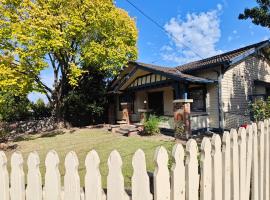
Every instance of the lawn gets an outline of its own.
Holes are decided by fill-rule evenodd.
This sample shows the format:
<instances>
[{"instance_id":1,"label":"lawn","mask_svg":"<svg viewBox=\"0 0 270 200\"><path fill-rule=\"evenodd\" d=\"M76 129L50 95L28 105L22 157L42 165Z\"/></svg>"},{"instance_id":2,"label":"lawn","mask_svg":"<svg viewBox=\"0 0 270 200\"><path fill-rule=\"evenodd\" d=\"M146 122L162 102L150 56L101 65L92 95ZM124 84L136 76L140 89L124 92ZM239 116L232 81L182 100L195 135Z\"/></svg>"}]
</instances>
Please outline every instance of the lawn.
<instances>
[{"instance_id":1,"label":"lawn","mask_svg":"<svg viewBox=\"0 0 270 200\"><path fill-rule=\"evenodd\" d=\"M64 158L68 151L76 151L80 163L79 168L79 173L81 178L81 182L84 186L83 182L85 173L84 161L87 154L90 150L95 149L99 154L101 161L100 168L102 176L103 186L106 187L106 179L108 171L107 164L107 160L111 151L115 149L118 150L122 157L123 161L123 174L125 178L125 186L130 187L132 172L132 167L131 163L134 152L140 147L146 153L147 171L154 172L154 164L153 160L156 147L163 145L168 151L170 153L175 142L163 137L127 137L115 134L99 129L83 129L72 132L68 132L61 134L34 135L23 138L19 141L15 142L15 145L18 145L16 149L22 153L25 160L25 166L28 154L33 151L37 151L40 156L41 164L40 168L43 178L45 171L44 163L47 151L54 149L58 152L60 159L60 170L62 177L62 181L63 183L64 167ZM9 160L11 155L14 150L12 151L7 151L6 154Z\"/></svg>"}]
</instances>

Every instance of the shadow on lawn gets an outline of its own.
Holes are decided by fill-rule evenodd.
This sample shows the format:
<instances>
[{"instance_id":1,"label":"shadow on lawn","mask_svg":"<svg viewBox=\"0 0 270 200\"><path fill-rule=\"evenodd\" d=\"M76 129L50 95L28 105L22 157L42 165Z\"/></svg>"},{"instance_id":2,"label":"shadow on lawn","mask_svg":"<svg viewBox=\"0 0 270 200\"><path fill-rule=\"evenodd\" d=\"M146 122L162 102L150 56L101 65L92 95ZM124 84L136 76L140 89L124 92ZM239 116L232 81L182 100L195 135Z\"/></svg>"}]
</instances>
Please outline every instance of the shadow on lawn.
<instances>
[{"instance_id":1,"label":"shadow on lawn","mask_svg":"<svg viewBox=\"0 0 270 200\"><path fill-rule=\"evenodd\" d=\"M20 135L13 139L13 142L28 141L34 140L39 138L43 138L54 137L58 135L64 134L64 132L62 131L57 130L55 131L54 131L43 133L37 135L33 134L27 135Z\"/></svg>"}]
</instances>

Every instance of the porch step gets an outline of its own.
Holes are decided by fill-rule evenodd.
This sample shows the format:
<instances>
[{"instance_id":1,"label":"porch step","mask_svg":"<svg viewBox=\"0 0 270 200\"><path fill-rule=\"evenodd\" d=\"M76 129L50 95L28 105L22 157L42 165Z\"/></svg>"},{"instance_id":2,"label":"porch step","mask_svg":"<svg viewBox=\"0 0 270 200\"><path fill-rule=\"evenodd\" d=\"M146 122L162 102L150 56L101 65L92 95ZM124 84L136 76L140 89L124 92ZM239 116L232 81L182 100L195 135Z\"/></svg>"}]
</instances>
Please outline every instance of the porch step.
<instances>
[{"instance_id":1,"label":"porch step","mask_svg":"<svg viewBox=\"0 0 270 200\"><path fill-rule=\"evenodd\" d=\"M117 121L117 125L118 124L122 125L120 124L126 124L128 123L124 120L120 120L122 121Z\"/></svg>"},{"instance_id":2,"label":"porch step","mask_svg":"<svg viewBox=\"0 0 270 200\"><path fill-rule=\"evenodd\" d=\"M129 131L123 130L121 128L117 130L116 129L116 133L118 133L124 135L128 135Z\"/></svg>"}]
</instances>

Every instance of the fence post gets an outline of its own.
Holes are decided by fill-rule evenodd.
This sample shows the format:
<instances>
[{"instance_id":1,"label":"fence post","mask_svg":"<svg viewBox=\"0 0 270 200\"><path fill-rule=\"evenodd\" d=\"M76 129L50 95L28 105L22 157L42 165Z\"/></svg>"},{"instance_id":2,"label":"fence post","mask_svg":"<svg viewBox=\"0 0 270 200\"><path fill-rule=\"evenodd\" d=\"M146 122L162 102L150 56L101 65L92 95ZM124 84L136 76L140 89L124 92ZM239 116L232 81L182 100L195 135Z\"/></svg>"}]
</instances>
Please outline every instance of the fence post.
<instances>
[{"instance_id":1,"label":"fence post","mask_svg":"<svg viewBox=\"0 0 270 200\"><path fill-rule=\"evenodd\" d=\"M101 176L99 168L100 162L99 156L95 150L91 150L87 155L85 162L86 169L85 182L85 200L104 200L107 198L106 197L102 188Z\"/></svg>"},{"instance_id":2,"label":"fence post","mask_svg":"<svg viewBox=\"0 0 270 200\"><path fill-rule=\"evenodd\" d=\"M79 163L77 156L75 152L71 151L66 155L65 162L65 166L66 172L64 178L64 200L80 200L81 193L80 186L80 178L78 173L78 169Z\"/></svg>"},{"instance_id":3,"label":"fence post","mask_svg":"<svg viewBox=\"0 0 270 200\"><path fill-rule=\"evenodd\" d=\"M150 188L149 177L147 173L146 167L145 156L144 152L140 149L138 150L137 150L133 157L132 162L133 169L132 184L132 200L152 200L153 198L151 193L150 192Z\"/></svg>"},{"instance_id":4,"label":"fence post","mask_svg":"<svg viewBox=\"0 0 270 200\"><path fill-rule=\"evenodd\" d=\"M170 176L168 166L168 156L167 152L165 148L161 146L156 149L155 158L156 167L154 173L154 199L157 200L169 200L170 198Z\"/></svg>"},{"instance_id":5,"label":"fence post","mask_svg":"<svg viewBox=\"0 0 270 200\"><path fill-rule=\"evenodd\" d=\"M107 200L128 200L129 198L125 191L124 186L124 178L122 174L122 160L120 154L119 155L118 151L115 150L111 152L111 153L108 160L109 173L107 179Z\"/></svg>"},{"instance_id":6,"label":"fence post","mask_svg":"<svg viewBox=\"0 0 270 200\"><path fill-rule=\"evenodd\" d=\"M186 147L186 164L185 168L186 174L186 196L187 200L198 200L199 198L199 191L198 193L199 187L199 183L198 164L198 158L197 160L198 153L198 149L196 141L193 139L191 139L187 142Z\"/></svg>"},{"instance_id":7,"label":"fence post","mask_svg":"<svg viewBox=\"0 0 270 200\"><path fill-rule=\"evenodd\" d=\"M252 160L253 158L252 165L252 183L251 200L259 200L259 187L258 170L258 150L259 152L258 145L258 141L257 128L257 124L255 123L252 124L253 132L253 145Z\"/></svg>"},{"instance_id":8,"label":"fence post","mask_svg":"<svg viewBox=\"0 0 270 200\"><path fill-rule=\"evenodd\" d=\"M237 200L239 200L239 163L238 138L237 131L234 129L232 129L230 133L231 135L231 178L232 176L231 183L232 181L231 185L232 199Z\"/></svg>"},{"instance_id":9,"label":"fence post","mask_svg":"<svg viewBox=\"0 0 270 200\"><path fill-rule=\"evenodd\" d=\"M212 184L213 186L213 190L212 195L213 193L213 199L222 199L222 162L221 143L221 139L219 135L215 134L214 134L212 138L212 174L213 180Z\"/></svg>"},{"instance_id":10,"label":"fence post","mask_svg":"<svg viewBox=\"0 0 270 200\"><path fill-rule=\"evenodd\" d=\"M4 152L2 151L0 151L0 199L3 200L9 200L9 177L7 169L7 158Z\"/></svg>"},{"instance_id":11,"label":"fence post","mask_svg":"<svg viewBox=\"0 0 270 200\"><path fill-rule=\"evenodd\" d=\"M231 200L231 159L231 152L230 141L231 141L229 132L224 132L222 140L222 166L223 164L222 171L222 178L223 180L222 187L223 185L222 192L223 190L222 197L223 195L222 199L225 200Z\"/></svg>"},{"instance_id":12,"label":"fence post","mask_svg":"<svg viewBox=\"0 0 270 200\"><path fill-rule=\"evenodd\" d=\"M37 152L31 152L28 157L27 163L28 165L27 184L26 193L26 200L42 200L42 181L40 172L39 168L40 162L39 156Z\"/></svg>"},{"instance_id":13,"label":"fence post","mask_svg":"<svg viewBox=\"0 0 270 200\"><path fill-rule=\"evenodd\" d=\"M61 182L60 173L58 168L59 162L59 158L57 152L53 150L52 150L48 152L48 153L45 160L46 170L45 177L44 196L44 200L61 200L62 193L61 188Z\"/></svg>"},{"instance_id":14,"label":"fence post","mask_svg":"<svg viewBox=\"0 0 270 200\"><path fill-rule=\"evenodd\" d=\"M268 120L264 120L264 128L265 126L264 133L264 138L265 136L264 145L265 149L264 150L264 167L265 171L264 178L264 198L265 200L269 200L269 127Z\"/></svg>"},{"instance_id":15,"label":"fence post","mask_svg":"<svg viewBox=\"0 0 270 200\"><path fill-rule=\"evenodd\" d=\"M21 154L22 153L16 152L12 154L11 161L11 171L10 184L11 182L10 194L11 200L25 200L25 180L23 168L23 158Z\"/></svg>"},{"instance_id":16,"label":"fence post","mask_svg":"<svg viewBox=\"0 0 270 200\"><path fill-rule=\"evenodd\" d=\"M174 159L174 163L172 167L171 189L171 200L185 200L185 170L184 161L185 153L182 145L180 144L175 144L172 151L172 155Z\"/></svg>"},{"instance_id":17,"label":"fence post","mask_svg":"<svg viewBox=\"0 0 270 200\"><path fill-rule=\"evenodd\" d=\"M259 198L260 200L264 200L264 166L265 168L264 163L264 138L265 140L264 133L264 124L263 122L259 122L258 125L258 136L259 154L259 168L258 166L259 172Z\"/></svg>"},{"instance_id":18,"label":"fence post","mask_svg":"<svg viewBox=\"0 0 270 200\"><path fill-rule=\"evenodd\" d=\"M201 170L200 189L200 200L212 200L212 167L211 148L211 144L210 139L205 137L202 141L201 148L200 170ZM219 176L220 178L220 173Z\"/></svg>"},{"instance_id":19,"label":"fence post","mask_svg":"<svg viewBox=\"0 0 270 200\"><path fill-rule=\"evenodd\" d=\"M239 174L240 182L239 186L240 194L240 200L246 200L246 164L246 129L243 127L241 127L238 131L238 136L239 154Z\"/></svg>"},{"instance_id":20,"label":"fence post","mask_svg":"<svg viewBox=\"0 0 270 200\"><path fill-rule=\"evenodd\" d=\"M251 180L251 173L253 156L253 129L252 125L248 125L246 131L246 141L247 147L246 145L247 151L246 158L247 156L246 163L246 186L245 190L246 194L246 198L250 199L251 194L250 196Z\"/></svg>"}]
</instances>

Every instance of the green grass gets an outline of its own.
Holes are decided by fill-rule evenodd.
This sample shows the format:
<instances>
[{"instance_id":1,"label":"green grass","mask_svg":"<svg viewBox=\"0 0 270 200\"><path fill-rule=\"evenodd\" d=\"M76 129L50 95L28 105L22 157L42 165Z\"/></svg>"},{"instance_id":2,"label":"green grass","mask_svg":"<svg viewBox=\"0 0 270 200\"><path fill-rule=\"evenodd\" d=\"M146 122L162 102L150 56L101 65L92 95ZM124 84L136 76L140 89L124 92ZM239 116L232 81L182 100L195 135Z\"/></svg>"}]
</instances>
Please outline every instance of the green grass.
<instances>
[{"instance_id":1,"label":"green grass","mask_svg":"<svg viewBox=\"0 0 270 200\"><path fill-rule=\"evenodd\" d=\"M106 187L106 180L108 172L107 160L111 151L115 149L119 151L123 160L123 174L125 178L125 186L130 187L132 172L132 156L139 147L146 153L147 170L153 173L155 164L153 160L154 158L155 149L159 146L163 145L168 150L169 155L175 142L162 138L164 137L125 137L120 135L112 134L109 132L98 129L89 130L83 129L72 133L56 134L48 134L44 136L30 136L20 139L22 140L14 143L19 146L15 149L18 150L23 154L26 166L26 160L29 153L33 151L37 151L40 157L41 163L40 169L43 177L44 177L45 169L44 164L46 155L48 151L53 149L57 151L60 159L60 167L59 167L62 177L62 181L63 183L64 167L64 159L66 154L70 151L75 151L79 159L79 172L83 186L85 171L84 162L87 154L90 150L95 149L98 153L101 159L100 170L101 170L103 186ZM13 151L5 152L10 162L10 157Z\"/></svg>"}]
</instances>

